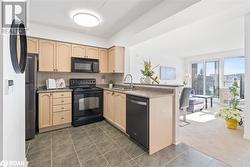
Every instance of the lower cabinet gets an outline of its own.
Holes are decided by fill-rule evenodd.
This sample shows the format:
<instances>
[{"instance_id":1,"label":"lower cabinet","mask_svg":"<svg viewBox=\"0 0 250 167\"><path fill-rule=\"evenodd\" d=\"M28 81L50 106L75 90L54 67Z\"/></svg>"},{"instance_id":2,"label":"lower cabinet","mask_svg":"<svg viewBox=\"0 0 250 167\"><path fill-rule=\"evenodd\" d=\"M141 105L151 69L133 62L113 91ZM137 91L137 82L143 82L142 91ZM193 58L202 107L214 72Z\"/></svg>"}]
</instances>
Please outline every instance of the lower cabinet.
<instances>
[{"instance_id":1,"label":"lower cabinet","mask_svg":"<svg viewBox=\"0 0 250 167\"><path fill-rule=\"evenodd\" d=\"M72 110L71 103L71 92L56 92L52 93L39 93L38 97L39 99L39 132L42 132L52 130L59 128L66 127L71 125L71 114Z\"/></svg>"},{"instance_id":2,"label":"lower cabinet","mask_svg":"<svg viewBox=\"0 0 250 167\"><path fill-rule=\"evenodd\" d=\"M104 91L104 117L111 123L120 129L125 132L126 130L126 96L125 94L109 91Z\"/></svg>"},{"instance_id":3,"label":"lower cabinet","mask_svg":"<svg viewBox=\"0 0 250 167\"><path fill-rule=\"evenodd\" d=\"M51 93L40 93L39 96L39 129L44 128L46 128L52 126L52 98Z\"/></svg>"}]
</instances>

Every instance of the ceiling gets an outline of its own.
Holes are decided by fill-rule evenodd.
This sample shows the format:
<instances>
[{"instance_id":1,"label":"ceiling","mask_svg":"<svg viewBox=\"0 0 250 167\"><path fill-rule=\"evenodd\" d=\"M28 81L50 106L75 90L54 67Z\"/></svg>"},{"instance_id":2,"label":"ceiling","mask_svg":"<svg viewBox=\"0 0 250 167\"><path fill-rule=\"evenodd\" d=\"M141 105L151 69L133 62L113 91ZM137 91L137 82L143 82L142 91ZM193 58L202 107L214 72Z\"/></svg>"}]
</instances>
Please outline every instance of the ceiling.
<instances>
[{"instance_id":1,"label":"ceiling","mask_svg":"<svg viewBox=\"0 0 250 167\"><path fill-rule=\"evenodd\" d=\"M41 24L63 29L87 34L97 36L103 38L109 38L116 33L151 9L159 4L165 0L31 0L29 6L30 10L29 17L31 23ZM101 17L102 21L101 25L93 28L88 28L82 27L73 22L69 14L76 9L84 10L85 9L92 11L96 13Z\"/></svg>"}]
</instances>

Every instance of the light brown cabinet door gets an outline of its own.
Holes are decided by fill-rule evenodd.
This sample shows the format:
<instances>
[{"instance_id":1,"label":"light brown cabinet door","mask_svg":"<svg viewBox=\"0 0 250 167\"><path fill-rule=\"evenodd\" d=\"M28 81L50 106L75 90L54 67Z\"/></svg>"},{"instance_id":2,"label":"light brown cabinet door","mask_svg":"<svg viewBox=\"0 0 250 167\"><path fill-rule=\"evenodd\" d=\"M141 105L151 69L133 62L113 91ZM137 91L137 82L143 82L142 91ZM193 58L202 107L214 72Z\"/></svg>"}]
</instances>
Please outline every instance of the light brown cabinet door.
<instances>
[{"instance_id":1,"label":"light brown cabinet door","mask_svg":"<svg viewBox=\"0 0 250 167\"><path fill-rule=\"evenodd\" d=\"M37 53L38 55L39 49L38 50L39 45L39 40L35 38L28 37L27 40L27 49L28 53Z\"/></svg>"},{"instance_id":2,"label":"light brown cabinet door","mask_svg":"<svg viewBox=\"0 0 250 167\"><path fill-rule=\"evenodd\" d=\"M125 131L126 129L126 95L124 94L119 93L115 93L114 96L114 122L121 130Z\"/></svg>"},{"instance_id":3,"label":"light brown cabinet door","mask_svg":"<svg viewBox=\"0 0 250 167\"><path fill-rule=\"evenodd\" d=\"M39 40L39 71L55 71L56 63L55 56L56 58L56 42L48 40Z\"/></svg>"},{"instance_id":4,"label":"light brown cabinet door","mask_svg":"<svg viewBox=\"0 0 250 167\"><path fill-rule=\"evenodd\" d=\"M102 73L108 73L108 50L106 49L99 49L99 72Z\"/></svg>"},{"instance_id":5,"label":"light brown cabinet door","mask_svg":"<svg viewBox=\"0 0 250 167\"><path fill-rule=\"evenodd\" d=\"M111 48L110 48L108 52L108 71L111 73L124 73L124 47L119 47L115 46Z\"/></svg>"},{"instance_id":6,"label":"light brown cabinet door","mask_svg":"<svg viewBox=\"0 0 250 167\"><path fill-rule=\"evenodd\" d=\"M82 45L78 45L72 44L72 57L85 58L86 58L86 46Z\"/></svg>"},{"instance_id":7,"label":"light brown cabinet door","mask_svg":"<svg viewBox=\"0 0 250 167\"><path fill-rule=\"evenodd\" d=\"M112 48L111 47L108 51L108 72L110 73L114 73L115 71L115 50Z\"/></svg>"},{"instance_id":8,"label":"light brown cabinet door","mask_svg":"<svg viewBox=\"0 0 250 167\"><path fill-rule=\"evenodd\" d=\"M114 103L113 92L108 91L104 91L104 116L105 118L112 122L114 121Z\"/></svg>"},{"instance_id":9,"label":"light brown cabinet door","mask_svg":"<svg viewBox=\"0 0 250 167\"><path fill-rule=\"evenodd\" d=\"M87 58L94 59L98 59L99 57L99 49L97 47L93 47L87 46L86 49L86 54Z\"/></svg>"},{"instance_id":10,"label":"light brown cabinet door","mask_svg":"<svg viewBox=\"0 0 250 167\"><path fill-rule=\"evenodd\" d=\"M71 72L71 44L68 43L58 42L56 44L57 51L56 52L56 68L55 68L57 72Z\"/></svg>"},{"instance_id":11,"label":"light brown cabinet door","mask_svg":"<svg viewBox=\"0 0 250 167\"><path fill-rule=\"evenodd\" d=\"M61 112L53 113L53 125L59 125L67 123L70 123L71 121L71 111L65 111Z\"/></svg>"},{"instance_id":12,"label":"light brown cabinet door","mask_svg":"<svg viewBox=\"0 0 250 167\"><path fill-rule=\"evenodd\" d=\"M40 93L39 96L39 129L42 128L44 128L52 126L52 95L49 93Z\"/></svg>"}]
</instances>

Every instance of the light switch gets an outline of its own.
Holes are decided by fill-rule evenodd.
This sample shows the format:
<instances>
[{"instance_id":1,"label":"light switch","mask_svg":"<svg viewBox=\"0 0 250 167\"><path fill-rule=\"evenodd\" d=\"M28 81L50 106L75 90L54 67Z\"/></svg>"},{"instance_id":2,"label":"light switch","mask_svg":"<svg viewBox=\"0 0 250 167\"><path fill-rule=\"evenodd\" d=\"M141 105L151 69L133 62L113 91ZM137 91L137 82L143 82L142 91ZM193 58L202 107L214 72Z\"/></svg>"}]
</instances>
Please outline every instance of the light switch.
<instances>
[{"instance_id":1,"label":"light switch","mask_svg":"<svg viewBox=\"0 0 250 167\"><path fill-rule=\"evenodd\" d=\"M7 95L12 94L14 90L14 80L7 80L6 83L7 81L6 86L5 94Z\"/></svg>"}]
</instances>

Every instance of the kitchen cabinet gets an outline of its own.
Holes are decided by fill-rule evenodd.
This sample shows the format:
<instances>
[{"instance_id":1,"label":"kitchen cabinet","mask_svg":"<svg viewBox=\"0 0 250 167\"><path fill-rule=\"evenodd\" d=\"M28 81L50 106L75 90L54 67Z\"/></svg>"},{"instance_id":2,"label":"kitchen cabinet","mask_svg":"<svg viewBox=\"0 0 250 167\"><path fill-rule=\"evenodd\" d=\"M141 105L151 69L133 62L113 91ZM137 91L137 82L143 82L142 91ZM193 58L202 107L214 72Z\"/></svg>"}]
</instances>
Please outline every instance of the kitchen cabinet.
<instances>
[{"instance_id":1,"label":"kitchen cabinet","mask_svg":"<svg viewBox=\"0 0 250 167\"><path fill-rule=\"evenodd\" d=\"M82 45L80 45L72 44L72 57L83 58L87 57L86 56L86 46Z\"/></svg>"},{"instance_id":2,"label":"kitchen cabinet","mask_svg":"<svg viewBox=\"0 0 250 167\"><path fill-rule=\"evenodd\" d=\"M66 43L62 42L56 42L48 40L39 40L39 71L54 72L70 72L71 70L71 44Z\"/></svg>"},{"instance_id":3,"label":"kitchen cabinet","mask_svg":"<svg viewBox=\"0 0 250 167\"><path fill-rule=\"evenodd\" d=\"M38 59L39 65L39 71L43 71L48 72L56 71L55 67L56 59L56 42L49 40L44 40L40 39L39 42L39 61Z\"/></svg>"},{"instance_id":4,"label":"kitchen cabinet","mask_svg":"<svg viewBox=\"0 0 250 167\"><path fill-rule=\"evenodd\" d=\"M43 132L51 130L54 130L59 128L71 126L71 114L72 110L71 97L71 92L55 92L51 93L39 93L38 97L39 99L39 132Z\"/></svg>"},{"instance_id":5,"label":"kitchen cabinet","mask_svg":"<svg viewBox=\"0 0 250 167\"><path fill-rule=\"evenodd\" d=\"M50 40L30 37L27 38L28 53L39 53L38 64L38 71L45 72L71 72L71 57L81 58L94 59L99 59L99 73L124 73L124 67L125 59L124 61L125 54L125 47L114 46L108 49L91 46L87 46L78 44L73 44L69 43Z\"/></svg>"},{"instance_id":6,"label":"kitchen cabinet","mask_svg":"<svg viewBox=\"0 0 250 167\"><path fill-rule=\"evenodd\" d=\"M27 37L27 52L30 53L34 53L38 54L39 52L39 48L38 50L39 46L39 40L35 38Z\"/></svg>"},{"instance_id":7,"label":"kitchen cabinet","mask_svg":"<svg viewBox=\"0 0 250 167\"><path fill-rule=\"evenodd\" d=\"M73 44L72 47L72 57L82 58L97 59L99 58L99 51L97 47L93 47L89 46L79 45Z\"/></svg>"},{"instance_id":8,"label":"kitchen cabinet","mask_svg":"<svg viewBox=\"0 0 250 167\"><path fill-rule=\"evenodd\" d=\"M55 57L56 61L55 65L54 69L55 68L57 72L71 72L71 44L68 43L58 42L56 44L56 59Z\"/></svg>"},{"instance_id":9,"label":"kitchen cabinet","mask_svg":"<svg viewBox=\"0 0 250 167\"><path fill-rule=\"evenodd\" d=\"M104 116L107 120L118 128L125 132L126 128L126 96L125 94L108 91L104 91Z\"/></svg>"},{"instance_id":10,"label":"kitchen cabinet","mask_svg":"<svg viewBox=\"0 0 250 167\"><path fill-rule=\"evenodd\" d=\"M39 95L39 129L48 127L52 126L52 95L49 93L42 93L40 94Z\"/></svg>"},{"instance_id":11,"label":"kitchen cabinet","mask_svg":"<svg viewBox=\"0 0 250 167\"><path fill-rule=\"evenodd\" d=\"M108 51L108 72L113 73L124 73L124 57L125 51L124 47L123 47L113 46L115 47L111 47Z\"/></svg>"},{"instance_id":12,"label":"kitchen cabinet","mask_svg":"<svg viewBox=\"0 0 250 167\"><path fill-rule=\"evenodd\" d=\"M114 97L113 95L114 101L114 122L118 127L124 131L126 131L126 95L121 93L114 93Z\"/></svg>"},{"instance_id":13,"label":"kitchen cabinet","mask_svg":"<svg viewBox=\"0 0 250 167\"><path fill-rule=\"evenodd\" d=\"M99 72L102 73L108 73L108 50L106 49L99 49Z\"/></svg>"},{"instance_id":14,"label":"kitchen cabinet","mask_svg":"<svg viewBox=\"0 0 250 167\"><path fill-rule=\"evenodd\" d=\"M87 46L86 49L86 58L94 59L98 59L99 57L99 49L97 47L93 47Z\"/></svg>"},{"instance_id":15,"label":"kitchen cabinet","mask_svg":"<svg viewBox=\"0 0 250 167\"><path fill-rule=\"evenodd\" d=\"M112 121L114 120L114 111L113 107L114 103L113 92L109 91L104 91L104 116L107 120Z\"/></svg>"},{"instance_id":16,"label":"kitchen cabinet","mask_svg":"<svg viewBox=\"0 0 250 167\"><path fill-rule=\"evenodd\" d=\"M53 125L59 125L71 122L71 112L69 111L65 111L63 112L59 112L53 113Z\"/></svg>"}]
</instances>

